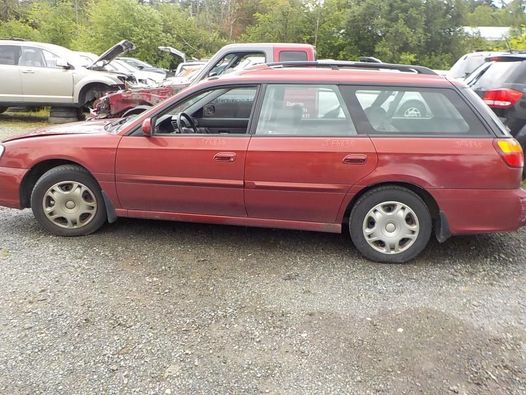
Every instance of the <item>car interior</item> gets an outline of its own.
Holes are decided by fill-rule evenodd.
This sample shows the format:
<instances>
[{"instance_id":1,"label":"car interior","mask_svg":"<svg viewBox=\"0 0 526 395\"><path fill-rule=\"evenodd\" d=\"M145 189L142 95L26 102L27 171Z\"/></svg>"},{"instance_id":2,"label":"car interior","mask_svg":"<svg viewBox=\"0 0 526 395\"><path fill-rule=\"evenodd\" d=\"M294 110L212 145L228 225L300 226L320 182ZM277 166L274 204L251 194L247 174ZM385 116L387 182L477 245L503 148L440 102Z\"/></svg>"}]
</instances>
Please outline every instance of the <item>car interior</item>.
<instances>
[{"instance_id":1,"label":"car interior","mask_svg":"<svg viewBox=\"0 0 526 395\"><path fill-rule=\"evenodd\" d=\"M461 112L469 114L469 111L461 111L465 104L460 99L453 104L450 96L438 92L424 91L418 91L419 100L414 98L416 92L387 90L381 91L366 91L356 90L356 96L372 128L378 132L392 132L420 134L447 133L456 134L460 133L465 134L485 129L475 127L473 131L469 116L464 117ZM409 116L399 109L404 107L409 92L412 104L422 109L421 116ZM371 102L363 96L372 94L376 98Z\"/></svg>"},{"instance_id":2,"label":"car interior","mask_svg":"<svg viewBox=\"0 0 526 395\"><path fill-rule=\"evenodd\" d=\"M257 87L241 87L243 88L220 89L204 92L169 110L156 119L155 133L164 135L177 134L247 134L250 115L257 91Z\"/></svg>"},{"instance_id":3,"label":"car interior","mask_svg":"<svg viewBox=\"0 0 526 395\"><path fill-rule=\"evenodd\" d=\"M307 86L289 85L276 85L268 85L265 96L256 132L257 135L299 135L304 136L345 135L356 134L356 130L343 100L336 86L327 86L311 85Z\"/></svg>"}]
</instances>

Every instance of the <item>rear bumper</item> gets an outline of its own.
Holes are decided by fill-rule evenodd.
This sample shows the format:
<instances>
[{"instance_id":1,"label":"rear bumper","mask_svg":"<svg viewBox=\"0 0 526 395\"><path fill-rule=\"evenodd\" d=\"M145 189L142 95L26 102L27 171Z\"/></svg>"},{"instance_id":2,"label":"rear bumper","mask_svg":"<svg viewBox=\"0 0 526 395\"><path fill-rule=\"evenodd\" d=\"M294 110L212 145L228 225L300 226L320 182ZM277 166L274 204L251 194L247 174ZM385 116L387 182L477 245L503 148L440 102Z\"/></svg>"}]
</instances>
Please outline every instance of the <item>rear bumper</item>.
<instances>
[{"instance_id":1,"label":"rear bumper","mask_svg":"<svg viewBox=\"0 0 526 395\"><path fill-rule=\"evenodd\" d=\"M526 225L526 190L522 189L504 190L461 190L438 189L430 191L447 218L451 234L469 234L514 231Z\"/></svg>"},{"instance_id":2,"label":"rear bumper","mask_svg":"<svg viewBox=\"0 0 526 395\"><path fill-rule=\"evenodd\" d=\"M0 206L21 209L20 200L20 186L27 170L23 169L0 167Z\"/></svg>"}]
</instances>

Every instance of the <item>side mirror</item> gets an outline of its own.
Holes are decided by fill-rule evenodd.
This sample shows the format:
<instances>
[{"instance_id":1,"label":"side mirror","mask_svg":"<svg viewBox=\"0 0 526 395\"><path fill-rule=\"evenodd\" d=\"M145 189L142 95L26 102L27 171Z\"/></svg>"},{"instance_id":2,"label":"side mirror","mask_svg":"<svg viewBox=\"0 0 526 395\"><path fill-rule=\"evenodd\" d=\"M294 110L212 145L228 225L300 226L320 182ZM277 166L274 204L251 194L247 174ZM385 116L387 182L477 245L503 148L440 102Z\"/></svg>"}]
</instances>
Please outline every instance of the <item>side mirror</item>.
<instances>
[{"instance_id":1,"label":"side mirror","mask_svg":"<svg viewBox=\"0 0 526 395\"><path fill-rule=\"evenodd\" d=\"M60 67L66 69L70 69L71 67L71 66L68 62L63 59L58 58L56 62L57 67Z\"/></svg>"},{"instance_id":2,"label":"side mirror","mask_svg":"<svg viewBox=\"0 0 526 395\"><path fill-rule=\"evenodd\" d=\"M147 118L143 121L142 125L142 129L143 135L147 137L151 137L152 135L153 126L152 124L152 120L151 118Z\"/></svg>"}]
</instances>

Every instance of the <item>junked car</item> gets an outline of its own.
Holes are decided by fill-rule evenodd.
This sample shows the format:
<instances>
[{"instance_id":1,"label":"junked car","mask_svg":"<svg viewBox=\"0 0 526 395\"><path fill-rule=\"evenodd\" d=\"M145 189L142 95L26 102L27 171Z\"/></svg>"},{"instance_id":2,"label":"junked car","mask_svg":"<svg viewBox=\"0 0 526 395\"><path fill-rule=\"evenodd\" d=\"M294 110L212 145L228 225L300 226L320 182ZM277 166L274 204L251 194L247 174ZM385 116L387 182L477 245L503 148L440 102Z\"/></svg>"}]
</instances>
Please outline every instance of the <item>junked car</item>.
<instances>
[{"instance_id":1,"label":"junked car","mask_svg":"<svg viewBox=\"0 0 526 395\"><path fill-rule=\"evenodd\" d=\"M315 61L316 53L314 47L307 44L283 44L261 43L252 43L250 44L231 44L224 47L215 54L198 73L194 74L192 80L182 82L175 80L169 80L159 87L148 89L136 89L124 90L107 95L96 102L91 115L95 118L114 118L134 114L138 114L189 86L193 85L208 77L217 77L259 62L263 63L291 61Z\"/></svg>"},{"instance_id":2,"label":"junked car","mask_svg":"<svg viewBox=\"0 0 526 395\"><path fill-rule=\"evenodd\" d=\"M108 92L124 88L125 76L113 73L97 71L83 67L83 61L76 53L60 46L50 44L26 41L8 40L0 40L0 108L4 109L11 106L37 107L46 106L54 106L78 108L91 106L94 100Z\"/></svg>"},{"instance_id":3,"label":"junked car","mask_svg":"<svg viewBox=\"0 0 526 395\"><path fill-rule=\"evenodd\" d=\"M266 65L198 83L140 115L111 121L101 120L43 129L30 135L11 138L0 145L0 205L16 208L31 208L41 227L58 236L87 235L119 217L130 217L293 229L339 233L348 229L352 242L365 257L378 262L401 263L417 257L425 248L433 233L441 243L453 235L514 231L526 224L526 191L519 186L525 160L520 146L476 94L463 84L436 75L432 70L417 66L347 62L321 63L314 62L298 64L282 63ZM399 102L407 94L418 94L429 109L428 117L396 117Z\"/></svg>"}]
</instances>

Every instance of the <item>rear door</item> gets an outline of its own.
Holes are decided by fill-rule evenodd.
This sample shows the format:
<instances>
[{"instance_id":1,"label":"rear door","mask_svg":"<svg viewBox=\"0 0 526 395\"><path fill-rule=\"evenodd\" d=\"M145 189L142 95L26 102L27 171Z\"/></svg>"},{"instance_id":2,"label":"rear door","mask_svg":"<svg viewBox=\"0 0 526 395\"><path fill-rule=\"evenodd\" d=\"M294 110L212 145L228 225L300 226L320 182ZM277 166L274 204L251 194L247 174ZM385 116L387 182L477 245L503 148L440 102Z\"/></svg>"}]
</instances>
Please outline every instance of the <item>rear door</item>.
<instances>
[{"instance_id":1,"label":"rear door","mask_svg":"<svg viewBox=\"0 0 526 395\"><path fill-rule=\"evenodd\" d=\"M0 45L0 102L18 102L23 101L22 90L22 86L20 72L18 65L18 61L20 57L20 47L15 45Z\"/></svg>"},{"instance_id":2,"label":"rear door","mask_svg":"<svg viewBox=\"0 0 526 395\"><path fill-rule=\"evenodd\" d=\"M322 223L335 223L340 207L349 188L375 169L377 158L373 144L367 136L357 134L356 129L337 86L332 85L272 84L266 86L259 119L248 148L245 173L245 199L248 216L258 218L292 220Z\"/></svg>"},{"instance_id":3,"label":"rear door","mask_svg":"<svg viewBox=\"0 0 526 395\"><path fill-rule=\"evenodd\" d=\"M498 206L498 202L482 206L475 200L480 192L489 189L505 189L517 183L516 172L511 171L497 153L494 144L494 136L462 95L454 88L432 88L364 86L358 87L341 87L345 95L355 102L350 111L370 136L378 152L378 167L368 181L372 183L390 181L404 182L422 187L435 197L448 218L451 231L460 228L484 226L479 219L488 217ZM411 107L420 111L406 111ZM474 200L465 197L472 196Z\"/></svg>"},{"instance_id":4,"label":"rear door","mask_svg":"<svg viewBox=\"0 0 526 395\"><path fill-rule=\"evenodd\" d=\"M19 62L20 69L22 80L22 88L25 100L34 103L73 103L73 70L57 66L57 61L59 57L46 50L37 47L23 46Z\"/></svg>"}]
</instances>

